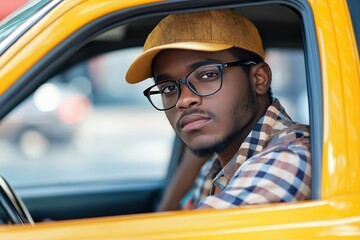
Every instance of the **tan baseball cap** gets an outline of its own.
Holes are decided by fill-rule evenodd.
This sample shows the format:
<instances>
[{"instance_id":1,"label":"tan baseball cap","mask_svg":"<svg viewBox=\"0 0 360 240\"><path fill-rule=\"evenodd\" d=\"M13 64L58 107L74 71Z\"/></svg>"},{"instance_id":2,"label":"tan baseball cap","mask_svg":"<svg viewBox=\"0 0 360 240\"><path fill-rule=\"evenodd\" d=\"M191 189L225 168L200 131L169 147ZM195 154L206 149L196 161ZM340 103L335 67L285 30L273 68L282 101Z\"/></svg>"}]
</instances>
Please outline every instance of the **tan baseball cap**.
<instances>
[{"instance_id":1,"label":"tan baseball cap","mask_svg":"<svg viewBox=\"0 0 360 240\"><path fill-rule=\"evenodd\" d=\"M143 53L132 63L127 72L126 79L128 83L137 83L151 77L151 67L153 59L161 50L168 49L179 49L199 51L219 51L229 49L233 47L241 48L257 54L264 59L264 51L261 39L257 29L249 20L244 17L239 15L233 10L227 9L225 10L215 10L192 13L178 14L169 15L162 20L152 31L148 36L144 45Z\"/></svg>"}]
</instances>

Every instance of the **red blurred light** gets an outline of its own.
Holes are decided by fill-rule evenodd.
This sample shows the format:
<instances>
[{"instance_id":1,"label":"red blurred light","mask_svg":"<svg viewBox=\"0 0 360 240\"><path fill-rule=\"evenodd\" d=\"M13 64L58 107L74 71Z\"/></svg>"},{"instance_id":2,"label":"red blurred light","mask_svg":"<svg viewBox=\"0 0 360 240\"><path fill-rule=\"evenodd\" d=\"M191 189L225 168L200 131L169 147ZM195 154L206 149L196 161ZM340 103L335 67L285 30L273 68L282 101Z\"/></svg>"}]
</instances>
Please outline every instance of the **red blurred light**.
<instances>
[{"instance_id":1,"label":"red blurred light","mask_svg":"<svg viewBox=\"0 0 360 240\"><path fill-rule=\"evenodd\" d=\"M90 102L86 97L79 95L73 95L75 96L71 96L67 97L61 102L57 112L59 117L64 123L69 124L75 124L80 122L84 119L88 112L90 108Z\"/></svg>"}]
</instances>

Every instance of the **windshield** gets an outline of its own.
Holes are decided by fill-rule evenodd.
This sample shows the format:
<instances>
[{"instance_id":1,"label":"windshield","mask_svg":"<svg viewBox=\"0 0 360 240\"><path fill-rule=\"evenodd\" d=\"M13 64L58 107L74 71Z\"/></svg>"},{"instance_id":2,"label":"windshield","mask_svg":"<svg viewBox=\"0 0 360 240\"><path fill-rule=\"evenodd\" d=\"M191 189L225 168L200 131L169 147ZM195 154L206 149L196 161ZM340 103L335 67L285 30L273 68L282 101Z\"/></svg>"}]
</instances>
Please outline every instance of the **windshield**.
<instances>
[{"instance_id":1,"label":"windshield","mask_svg":"<svg viewBox=\"0 0 360 240\"><path fill-rule=\"evenodd\" d=\"M44 7L47 3L51 1L52 0L31 0L17 11L16 11L12 14L0 22L0 42L3 40L22 24L32 16Z\"/></svg>"}]
</instances>

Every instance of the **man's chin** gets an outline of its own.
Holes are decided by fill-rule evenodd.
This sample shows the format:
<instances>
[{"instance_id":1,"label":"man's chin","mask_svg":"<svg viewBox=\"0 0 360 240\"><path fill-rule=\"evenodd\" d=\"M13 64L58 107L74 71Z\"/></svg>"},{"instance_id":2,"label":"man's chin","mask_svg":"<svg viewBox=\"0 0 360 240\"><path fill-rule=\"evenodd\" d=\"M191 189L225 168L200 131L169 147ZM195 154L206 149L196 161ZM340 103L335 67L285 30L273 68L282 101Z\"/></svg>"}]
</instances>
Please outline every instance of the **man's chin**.
<instances>
[{"instance_id":1,"label":"man's chin","mask_svg":"<svg viewBox=\"0 0 360 240\"><path fill-rule=\"evenodd\" d=\"M209 156L209 157L216 153L220 153L220 152L224 151L225 148L227 144L226 142L222 141L223 142L215 143L207 146L193 147L195 148L189 147L192 152L196 155L200 157L205 157Z\"/></svg>"},{"instance_id":2,"label":"man's chin","mask_svg":"<svg viewBox=\"0 0 360 240\"><path fill-rule=\"evenodd\" d=\"M193 153L194 154L197 156L201 158L213 156L212 155L216 152L212 151L211 151L207 149L197 149L195 150L191 149L191 150Z\"/></svg>"},{"instance_id":3,"label":"man's chin","mask_svg":"<svg viewBox=\"0 0 360 240\"><path fill-rule=\"evenodd\" d=\"M196 155L202 157L211 156L216 153L217 154L224 152L227 147L231 144L238 135L238 131L233 131L233 132L224 138L222 139L218 139L211 142L208 141L207 143L203 142L200 145L196 146L189 144L188 146L191 151Z\"/></svg>"}]
</instances>

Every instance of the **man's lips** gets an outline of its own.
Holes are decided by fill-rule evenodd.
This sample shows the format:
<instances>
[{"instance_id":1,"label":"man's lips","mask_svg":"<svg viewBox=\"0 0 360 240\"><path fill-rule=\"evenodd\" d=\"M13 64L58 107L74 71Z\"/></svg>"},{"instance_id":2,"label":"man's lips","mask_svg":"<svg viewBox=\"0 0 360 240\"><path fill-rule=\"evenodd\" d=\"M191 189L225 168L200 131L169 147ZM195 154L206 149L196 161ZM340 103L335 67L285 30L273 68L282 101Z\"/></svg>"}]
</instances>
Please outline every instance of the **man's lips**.
<instances>
[{"instance_id":1,"label":"man's lips","mask_svg":"<svg viewBox=\"0 0 360 240\"><path fill-rule=\"evenodd\" d=\"M193 114L186 115L181 118L179 122L179 125L182 130L183 131L187 132L199 129L201 128L209 122L211 118L207 115L196 113L191 113Z\"/></svg>"}]
</instances>

